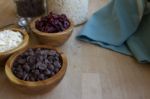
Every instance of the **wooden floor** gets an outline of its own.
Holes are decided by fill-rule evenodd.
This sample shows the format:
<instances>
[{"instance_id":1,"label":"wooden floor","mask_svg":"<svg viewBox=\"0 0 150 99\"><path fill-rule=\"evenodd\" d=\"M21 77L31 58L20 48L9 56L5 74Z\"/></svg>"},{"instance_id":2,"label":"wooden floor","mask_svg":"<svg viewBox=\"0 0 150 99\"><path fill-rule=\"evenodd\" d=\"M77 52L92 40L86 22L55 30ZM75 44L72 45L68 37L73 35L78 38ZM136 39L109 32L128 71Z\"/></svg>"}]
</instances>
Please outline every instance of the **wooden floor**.
<instances>
[{"instance_id":1,"label":"wooden floor","mask_svg":"<svg viewBox=\"0 0 150 99\"><path fill-rule=\"evenodd\" d=\"M62 50L66 53L68 58L68 63L69 61L67 72L64 78L61 82L55 89L48 93L41 95L29 95L21 93L12 87L8 81L4 73L3 69L0 70L0 99L150 99L150 64L139 64L134 58L117 53L100 47L79 41L76 40L75 37L79 32L82 27L83 26L76 27L73 34L67 43L63 47L62 45ZM0 26L14 21L16 16L14 7L13 0L0 0ZM107 0L90 0L89 17L94 12L105 4Z\"/></svg>"}]
</instances>

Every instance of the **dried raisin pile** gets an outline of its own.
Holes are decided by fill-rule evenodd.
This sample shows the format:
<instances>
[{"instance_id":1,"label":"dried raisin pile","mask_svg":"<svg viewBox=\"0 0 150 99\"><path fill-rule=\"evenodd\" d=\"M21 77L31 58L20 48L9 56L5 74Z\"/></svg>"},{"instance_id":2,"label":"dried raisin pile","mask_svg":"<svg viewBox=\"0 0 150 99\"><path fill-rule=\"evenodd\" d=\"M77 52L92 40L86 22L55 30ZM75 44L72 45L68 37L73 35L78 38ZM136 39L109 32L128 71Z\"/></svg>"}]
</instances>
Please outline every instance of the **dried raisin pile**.
<instances>
[{"instance_id":1,"label":"dried raisin pile","mask_svg":"<svg viewBox=\"0 0 150 99\"><path fill-rule=\"evenodd\" d=\"M12 69L13 72L16 77L22 80L29 81L35 81L44 80L49 78L53 76L61 69L62 65L62 59L59 53L54 50L43 48L36 48L32 49L30 48L21 55L17 57L17 58L14 62Z\"/></svg>"},{"instance_id":2,"label":"dried raisin pile","mask_svg":"<svg viewBox=\"0 0 150 99\"><path fill-rule=\"evenodd\" d=\"M42 32L53 33L61 32L69 28L70 24L69 20L68 19L65 14L62 14L60 15L50 12L48 16L41 17L41 19L36 21L35 24L36 29L37 29Z\"/></svg>"}]
</instances>

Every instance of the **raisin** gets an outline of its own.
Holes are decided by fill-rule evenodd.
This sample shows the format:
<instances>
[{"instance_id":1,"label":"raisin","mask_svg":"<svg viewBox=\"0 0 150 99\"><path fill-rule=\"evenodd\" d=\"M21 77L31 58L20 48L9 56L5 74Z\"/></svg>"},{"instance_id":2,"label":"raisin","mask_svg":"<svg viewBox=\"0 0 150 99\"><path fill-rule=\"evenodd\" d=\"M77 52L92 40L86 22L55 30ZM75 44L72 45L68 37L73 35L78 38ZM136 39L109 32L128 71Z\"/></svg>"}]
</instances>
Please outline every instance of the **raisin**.
<instances>
[{"instance_id":1,"label":"raisin","mask_svg":"<svg viewBox=\"0 0 150 99\"><path fill-rule=\"evenodd\" d=\"M57 51L49 49L43 48L35 48L33 49L29 49L22 54L16 58L15 62L14 62L12 70L15 76L20 79L22 80L29 81L35 81L44 80L49 78L55 75L60 69L61 68L61 64L62 64L60 60L61 60L60 54ZM57 17L55 16L54 16L55 18Z\"/></svg>"}]
</instances>

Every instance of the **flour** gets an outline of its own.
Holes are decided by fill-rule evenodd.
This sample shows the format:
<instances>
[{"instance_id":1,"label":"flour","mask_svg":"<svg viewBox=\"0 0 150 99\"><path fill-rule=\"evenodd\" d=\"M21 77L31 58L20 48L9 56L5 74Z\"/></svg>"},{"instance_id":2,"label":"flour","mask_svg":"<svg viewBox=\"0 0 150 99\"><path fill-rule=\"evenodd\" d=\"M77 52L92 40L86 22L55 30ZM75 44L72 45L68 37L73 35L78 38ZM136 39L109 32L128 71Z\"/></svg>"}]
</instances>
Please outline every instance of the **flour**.
<instances>
[{"instance_id":1,"label":"flour","mask_svg":"<svg viewBox=\"0 0 150 99\"><path fill-rule=\"evenodd\" d=\"M0 31L0 52L5 52L9 50L13 49L17 47L22 43L23 39L23 37L21 33L20 32L16 32L11 30L2 30L4 31Z\"/></svg>"}]
</instances>

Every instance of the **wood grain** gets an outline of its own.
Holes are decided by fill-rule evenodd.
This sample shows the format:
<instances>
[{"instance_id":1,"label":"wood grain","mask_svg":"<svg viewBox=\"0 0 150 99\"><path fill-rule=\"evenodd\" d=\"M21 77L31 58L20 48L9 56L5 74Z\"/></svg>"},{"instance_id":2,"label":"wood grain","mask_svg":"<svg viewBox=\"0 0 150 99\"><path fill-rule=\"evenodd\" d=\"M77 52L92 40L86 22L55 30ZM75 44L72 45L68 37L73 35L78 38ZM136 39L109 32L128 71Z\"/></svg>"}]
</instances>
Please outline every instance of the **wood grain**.
<instances>
[{"instance_id":1,"label":"wood grain","mask_svg":"<svg viewBox=\"0 0 150 99\"><path fill-rule=\"evenodd\" d=\"M79 41L75 39L75 37L79 32L82 27L83 26L80 26L75 28L70 39L60 48L67 54L68 60L68 68L66 74L61 82L55 89L50 92L46 94L33 96L34 95L29 95L23 94L12 88L7 79L3 71L3 67L0 71L0 97L2 97L2 99L81 99L87 96L83 96L83 95L87 95L86 93L82 95L84 89L82 89L82 83L84 79L82 78L84 74L93 73L100 76L97 76L92 78L91 76L86 79L91 80L99 78L99 83L95 83L98 87L99 88L96 93L100 93L98 99L150 99L150 64L140 64L132 57L126 56L100 47ZM9 22L8 18L9 15L10 19L15 19L15 14L10 13L15 12L10 1L13 1L11 0L1 0L0 3L1 8L0 10L0 14L4 16L0 16L0 22ZM90 0L90 7L89 16L106 3L106 0ZM91 82L85 82L85 85L90 85ZM30 44L35 46L35 42L32 41ZM94 94L92 93L88 93L88 96L92 96ZM90 86L87 90L91 90ZM4 14L4 10L5 8L5 12ZM34 38L33 35L32 38Z\"/></svg>"}]
</instances>

